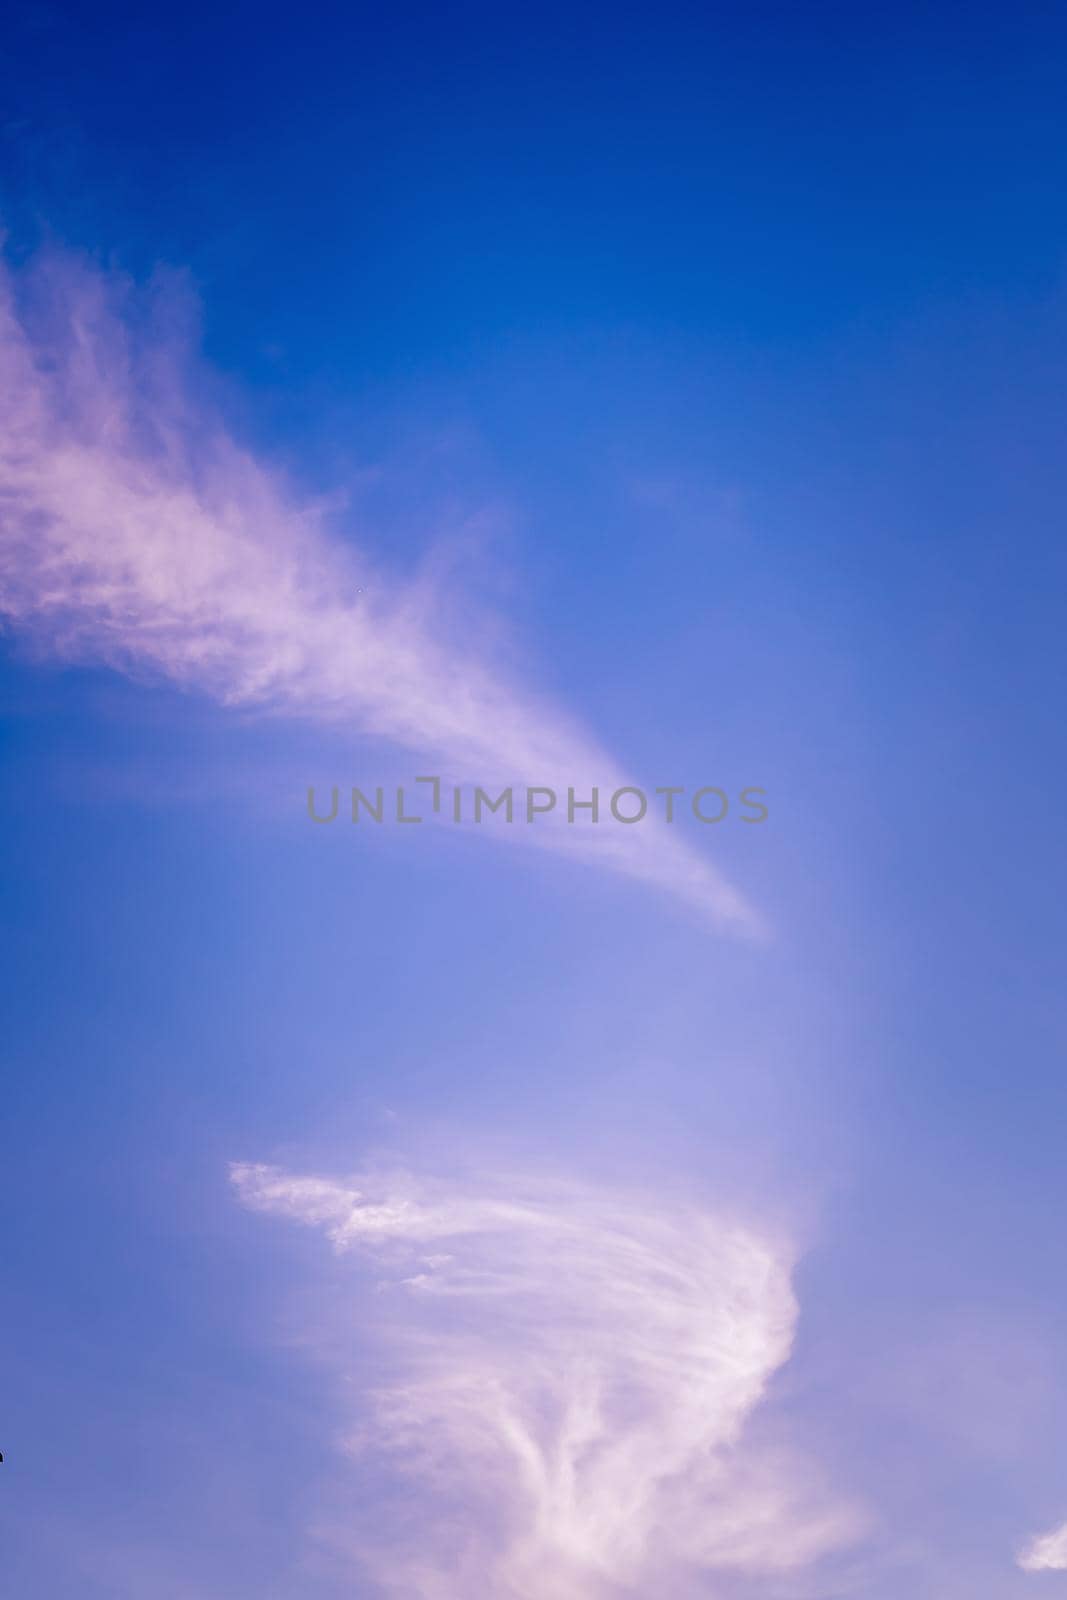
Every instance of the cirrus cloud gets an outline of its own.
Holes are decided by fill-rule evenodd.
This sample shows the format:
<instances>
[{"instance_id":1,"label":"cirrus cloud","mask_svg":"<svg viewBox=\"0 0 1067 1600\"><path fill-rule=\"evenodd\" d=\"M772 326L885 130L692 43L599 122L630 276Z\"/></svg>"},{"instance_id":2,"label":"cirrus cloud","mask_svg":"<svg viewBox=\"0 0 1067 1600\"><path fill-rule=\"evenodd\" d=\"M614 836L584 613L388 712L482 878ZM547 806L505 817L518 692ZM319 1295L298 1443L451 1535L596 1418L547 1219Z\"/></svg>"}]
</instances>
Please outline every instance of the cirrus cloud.
<instances>
[{"instance_id":1,"label":"cirrus cloud","mask_svg":"<svg viewBox=\"0 0 1067 1600\"><path fill-rule=\"evenodd\" d=\"M351 1298L330 1311L331 1329L318 1334L341 1378L350 1380L363 1335L373 1326L373 1381L339 1386L347 1398L340 1440L356 1474L319 1520L320 1538L370 1576L382 1593L432 1600L594 1600L627 1596L708 1594L711 1576L781 1579L854 1540L863 1517L823 1489L809 1461L747 1439L746 1430L774 1374L789 1358L796 1317L788 1254L780 1244L747 1227L694 1208L650 1205L645 1197L556 1182L432 1183L403 1175L342 1181L238 1163L231 1176L244 1205L323 1230L338 1252L356 1257Z\"/></svg>"},{"instance_id":2,"label":"cirrus cloud","mask_svg":"<svg viewBox=\"0 0 1067 1600\"><path fill-rule=\"evenodd\" d=\"M61 657L161 679L229 706L280 712L341 734L381 738L431 763L452 781L614 791L629 780L570 715L527 689L486 644L470 608L444 608L433 581L403 581L378 570L369 584L370 556L332 529L328 507L300 502L278 473L238 444L205 402L187 337L157 295L155 317L129 281L57 252L22 279L0 268L0 617ZM492 834L558 849L678 895L736 934L760 932L759 917L719 870L664 823L648 821L636 828L568 827L488 829Z\"/></svg>"}]
</instances>

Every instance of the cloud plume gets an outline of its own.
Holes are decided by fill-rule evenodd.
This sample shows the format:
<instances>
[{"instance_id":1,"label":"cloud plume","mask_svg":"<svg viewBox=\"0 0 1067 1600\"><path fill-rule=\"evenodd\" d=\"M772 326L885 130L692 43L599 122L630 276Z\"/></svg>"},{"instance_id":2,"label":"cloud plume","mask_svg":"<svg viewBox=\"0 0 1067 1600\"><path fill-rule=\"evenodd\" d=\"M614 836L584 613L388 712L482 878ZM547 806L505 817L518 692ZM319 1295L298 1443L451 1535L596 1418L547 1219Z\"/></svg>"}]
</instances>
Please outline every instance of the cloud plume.
<instances>
[{"instance_id":1,"label":"cloud plume","mask_svg":"<svg viewBox=\"0 0 1067 1600\"><path fill-rule=\"evenodd\" d=\"M786 1252L745 1226L695 1209L650 1206L646 1197L601 1191L587 1184L419 1182L409 1176L338 1181L239 1163L231 1176L244 1205L322 1229L339 1252L354 1255L351 1300L330 1312L329 1358L346 1380L356 1363L354 1325L373 1322L379 1345L369 1394L339 1385L354 1413L342 1436L359 1485L320 1522L320 1535L369 1574L382 1593L436 1600L599 1600L660 1594L706 1596L732 1578L781 1579L852 1540L861 1526L855 1512L827 1496L808 1462L745 1440L746 1427L773 1374L789 1357L796 1315Z\"/></svg>"},{"instance_id":2,"label":"cloud plume","mask_svg":"<svg viewBox=\"0 0 1067 1600\"><path fill-rule=\"evenodd\" d=\"M56 253L33 272L0 274L0 617L62 657L161 679L233 706L280 712L339 732L387 739L457 782L615 788L628 782L621 770L569 716L529 691L474 639L470 618L447 617L427 584L376 575L367 585L368 556L334 530L326 507L302 504L280 475L239 445L205 403L187 338L166 313L167 297L156 295L156 317L145 316L145 296L122 278ZM664 823L648 820L639 826L512 828L505 835L561 849L679 895L738 933L758 930L756 914L716 868Z\"/></svg>"}]
</instances>

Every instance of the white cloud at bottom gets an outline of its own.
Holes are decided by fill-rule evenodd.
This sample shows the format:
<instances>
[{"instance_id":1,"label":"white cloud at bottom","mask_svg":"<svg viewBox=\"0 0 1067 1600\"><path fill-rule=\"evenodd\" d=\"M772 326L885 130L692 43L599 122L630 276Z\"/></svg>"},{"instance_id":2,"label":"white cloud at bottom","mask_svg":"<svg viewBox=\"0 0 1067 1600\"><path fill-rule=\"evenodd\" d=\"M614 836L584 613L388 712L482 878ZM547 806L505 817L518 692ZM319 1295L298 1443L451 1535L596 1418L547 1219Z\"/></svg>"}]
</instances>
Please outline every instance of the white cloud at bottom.
<instances>
[{"instance_id":1,"label":"white cloud at bottom","mask_svg":"<svg viewBox=\"0 0 1067 1600\"><path fill-rule=\"evenodd\" d=\"M864 1518L822 1488L810 1462L745 1442L746 1426L774 1374L789 1358L796 1317L787 1252L749 1228L695 1209L650 1205L646 1198L557 1183L456 1185L401 1177L340 1182L239 1163L231 1175L244 1205L322 1228L339 1252L356 1251L372 1268L377 1295L367 1296L367 1277L354 1274L352 1303L327 1314L343 1323L322 1333L332 1361L350 1366L373 1321L375 1382L349 1385L341 1439L359 1480L340 1494L346 1509L322 1519L320 1534L387 1593L433 1600L593 1600L630 1595L708 1593L709 1574L785 1575L854 1540Z\"/></svg>"},{"instance_id":2,"label":"white cloud at bottom","mask_svg":"<svg viewBox=\"0 0 1067 1600\"><path fill-rule=\"evenodd\" d=\"M1067 1522L1064 1525L1031 1541L1018 1556L1018 1564L1021 1569L1029 1572L1049 1570L1067 1570Z\"/></svg>"}]
</instances>

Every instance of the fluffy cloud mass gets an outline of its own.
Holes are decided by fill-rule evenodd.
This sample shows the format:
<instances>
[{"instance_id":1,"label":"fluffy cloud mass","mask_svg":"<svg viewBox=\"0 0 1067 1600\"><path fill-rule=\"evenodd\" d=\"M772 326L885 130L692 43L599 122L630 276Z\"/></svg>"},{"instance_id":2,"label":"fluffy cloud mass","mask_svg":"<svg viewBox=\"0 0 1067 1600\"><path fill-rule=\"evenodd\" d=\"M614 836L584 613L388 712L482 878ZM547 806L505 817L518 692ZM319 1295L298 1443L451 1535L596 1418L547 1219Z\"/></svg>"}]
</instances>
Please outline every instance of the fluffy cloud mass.
<instances>
[{"instance_id":1,"label":"fluffy cloud mass","mask_svg":"<svg viewBox=\"0 0 1067 1600\"><path fill-rule=\"evenodd\" d=\"M625 1596L719 1594L730 1576L782 1577L850 1541L861 1526L855 1513L826 1496L807 1462L746 1440L746 1425L791 1348L796 1313L788 1262L779 1246L745 1227L696 1210L651 1209L643 1198L560 1184L453 1185L398 1178L338 1182L242 1163L231 1174L244 1204L322 1229L340 1252L355 1253L352 1300L325 1341L345 1380L356 1365L354 1325L373 1321L377 1344L373 1382L358 1390L339 1384L353 1411L343 1446L356 1463L355 1482L344 1508L320 1520L320 1535L369 1572L380 1592L430 1600L590 1600Z\"/></svg>"},{"instance_id":2,"label":"fluffy cloud mass","mask_svg":"<svg viewBox=\"0 0 1067 1600\"><path fill-rule=\"evenodd\" d=\"M456 782L614 790L628 779L565 714L529 693L482 647L470 616L445 615L431 584L366 577L368 557L329 529L326 509L300 503L275 472L241 448L198 398L203 386L164 296L155 296L153 317L129 282L57 255L29 274L0 276L0 616L64 657L160 678L230 705L280 712L344 732L387 739ZM667 824L649 820L637 827L505 829L507 838L547 844L678 894L736 932L753 932L759 922L741 896Z\"/></svg>"},{"instance_id":3,"label":"fluffy cloud mass","mask_svg":"<svg viewBox=\"0 0 1067 1600\"><path fill-rule=\"evenodd\" d=\"M1034 1539L1021 1553L1018 1558L1018 1564L1024 1571L1067 1570L1067 1523L1054 1531Z\"/></svg>"}]
</instances>

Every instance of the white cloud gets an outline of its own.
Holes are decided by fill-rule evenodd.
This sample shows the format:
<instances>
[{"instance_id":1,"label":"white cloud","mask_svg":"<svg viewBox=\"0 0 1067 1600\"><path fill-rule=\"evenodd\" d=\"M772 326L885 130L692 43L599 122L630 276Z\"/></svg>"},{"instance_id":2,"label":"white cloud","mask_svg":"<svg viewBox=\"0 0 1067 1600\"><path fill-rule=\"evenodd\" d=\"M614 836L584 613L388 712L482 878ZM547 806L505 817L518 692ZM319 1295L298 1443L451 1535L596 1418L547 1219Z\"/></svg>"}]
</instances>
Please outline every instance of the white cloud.
<instances>
[{"instance_id":1,"label":"white cloud","mask_svg":"<svg viewBox=\"0 0 1067 1600\"><path fill-rule=\"evenodd\" d=\"M1018 1564L1024 1571L1067 1570L1067 1523L1056 1530L1034 1539L1019 1555Z\"/></svg>"},{"instance_id":2,"label":"white cloud","mask_svg":"<svg viewBox=\"0 0 1067 1600\"><path fill-rule=\"evenodd\" d=\"M322 1228L339 1252L355 1252L371 1267L379 1293L368 1298L364 1273L354 1272L351 1299L330 1308L329 1358L345 1379L356 1365L357 1328L373 1322L379 1340L370 1394L341 1383L353 1413L343 1441L357 1468L354 1483L318 1521L321 1536L371 1575L384 1593L438 1600L596 1600L610 1596L707 1595L708 1573L781 1576L820 1558L857 1536L861 1519L823 1491L809 1462L745 1441L746 1425L791 1349L796 1312L786 1251L748 1227L703 1212L580 1185L420 1183L407 1177L339 1182L240 1163L232 1178L245 1205Z\"/></svg>"},{"instance_id":3,"label":"white cloud","mask_svg":"<svg viewBox=\"0 0 1067 1600\"><path fill-rule=\"evenodd\" d=\"M470 614L446 616L432 581L400 583L377 571L369 582L367 556L329 532L327 508L299 504L277 474L240 447L196 397L203 384L174 332L145 329L142 302L125 281L57 256L32 278L34 308L27 312L11 274L0 277L0 615L69 660L101 661L126 672L160 677L229 705L261 708L391 741L456 781L612 790L628 780L569 717L524 689L483 644ZM671 827L649 820L635 827L502 828L507 838L551 845L678 894L737 932L756 932L759 920L738 892Z\"/></svg>"}]
</instances>

